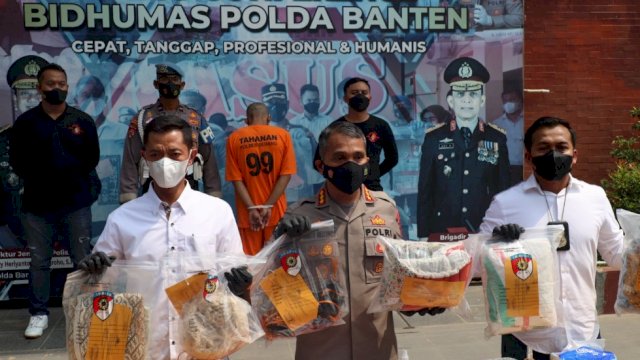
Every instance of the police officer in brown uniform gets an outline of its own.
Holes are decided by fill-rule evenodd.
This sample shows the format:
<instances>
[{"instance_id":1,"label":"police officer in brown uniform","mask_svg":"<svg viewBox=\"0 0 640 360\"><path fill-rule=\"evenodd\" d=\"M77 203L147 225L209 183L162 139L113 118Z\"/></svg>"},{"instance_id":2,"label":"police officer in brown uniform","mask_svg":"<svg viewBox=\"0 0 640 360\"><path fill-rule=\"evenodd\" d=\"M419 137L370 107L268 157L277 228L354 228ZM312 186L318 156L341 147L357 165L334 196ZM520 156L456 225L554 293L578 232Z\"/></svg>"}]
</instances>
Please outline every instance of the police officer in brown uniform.
<instances>
[{"instance_id":1,"label":"police officer in brown uniform","mask_svg":"<svg viewBox=\"0 0 640 360\"><path fill-rule=\"evenodd\" d=\"M494 125L485 122L479 118L480 109L485 103L484 84L489 81L490 76L486 68L477 60L467 57L462 57L452 61L444 71L444 80L451 85L451 91L447 98L448 105L455 111L455 119L432 128L427 131L422 147L418 185L418 202L417 209L418 237L426 237L449 232L453 228L465 228L470 232L476 232L489 205L493 196L509 186L509 162L505 131Z\"/></svg>"},{"instance_id":2,"label":"police officer in brown uniform","mask_svg":"<svg viewBox=\"0 0 640 360\"><path fill-rule=\"evenodd\" d=\"M397 358L397 344L391 312L368 314L367 310L379 285L383 266L383 251L376 239L377 234L393 238L401 238L398 212L393 200L382 191L371 191L363 185L368 169L368 158L366 152L366 140L361 130L351 122L333 122L321 132L319 143L320 160L315 160L315 166L327 180L316 196L302 201L291 206L276 229L276 236L284 233L297 236L309 230L309 223L333 219L335 226L335 238L339 245L341 261L348 285L350 311L345 320L346 324L333 327L318 332L297 336L296 359L324 359L385 360Z\"/></svg>"},{"instance_id":3,"label":"police officer in brown uniform","mask_svg":"<svg viewBox=\"0 0 640 360\"><path fill-rule=\"evenodd\" d=\"M187 178L192 188L198 189L198 180L202 179L204 186L204 193L217 197L221 197L221 186L217 163L212 144L214 137L213 133L204 117L194 109L181 103L178 97L185 85L182 74L176 65L158 64L156 68L156 79L153 86L159 91L159 98L157 102L146 106L135 115L130 122L127 136L125 140L120 177L120 204L136 198L140 193L146 191L150 180L145 161L141 157L143 129L145 125L155 118L162 115L176 115L191 125L194 131L194 140L198 145L198 155L192 167L188 169Z\"/></svg>"}]
</instances>

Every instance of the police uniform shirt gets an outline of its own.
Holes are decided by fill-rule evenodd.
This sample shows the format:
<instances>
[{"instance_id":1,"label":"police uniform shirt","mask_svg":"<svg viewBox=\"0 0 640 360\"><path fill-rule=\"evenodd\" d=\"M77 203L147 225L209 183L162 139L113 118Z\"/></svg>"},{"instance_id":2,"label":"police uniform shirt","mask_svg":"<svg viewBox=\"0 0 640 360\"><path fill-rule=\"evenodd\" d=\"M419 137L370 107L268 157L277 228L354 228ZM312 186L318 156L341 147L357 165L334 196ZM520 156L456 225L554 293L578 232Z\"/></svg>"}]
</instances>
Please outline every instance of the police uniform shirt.
<instances>
[{"instance_id":1,"label":"police uniform shirt","mask_svg":"<svg viewBox=\"0 0 640 360\"><path fill-rule=\"evenodd\" d=\"M194 133L194 140L197 144L199 153L204 157L203 174L204 192L210 195L219 196L221 187L220 176L212 143L214 137L213 132L204 118L194 109L181 103L176 110L167 111L158 100L156 103L146 106L141 111L145 125L155 118L162 115L176 115L192 126ZM141 160L142 141L139 131L139 112L131 121L124 144L120 181L120 202L128 201L137 197L139 186L139 178L138 167Z\"/></svg>"},{"instance_id":2,"label":"police uniform shirt","mask_svg":"<svg viewBox=\"0 0 640 360\"><path fill-rule=\"evenodd\" d=\"M493 196L508 187L509 179L509 168L508 153L504 131L495 126L479 122L471 135L469 148L465 148L464 138L454 119L449 123L440 125L431 129L426 133L422 148L418 189L418 206L417 211L418 237L426 237L431 233L447 233L447 228L464 227L475 233Z\"/></svg>"},{"instance_id":3,"label":"police uniform shirt","mask_svg":"<svg viewBox=\"0 0 640 360\"><path fill-rule=\"evenodd\" d=\"M330 198L325 187L321 188L317 195L291 206L286 212L308 216L312 222L333 219L335 226L335 239L339 246L340 260L348 285L350 306L349 313L344 319L346 324L322 331L298 336L296 340L296 359L312 360L319 359L386 360L397 358L397 345L391 312L368 314L367 310L374 297L380 282L383 268L383 250L375 237L380 235L392 238L401 238L398 212L392 199L383 192L371 191L363 186L361 198L350 209L342 207Z\"/></svg>"}]
</instances>

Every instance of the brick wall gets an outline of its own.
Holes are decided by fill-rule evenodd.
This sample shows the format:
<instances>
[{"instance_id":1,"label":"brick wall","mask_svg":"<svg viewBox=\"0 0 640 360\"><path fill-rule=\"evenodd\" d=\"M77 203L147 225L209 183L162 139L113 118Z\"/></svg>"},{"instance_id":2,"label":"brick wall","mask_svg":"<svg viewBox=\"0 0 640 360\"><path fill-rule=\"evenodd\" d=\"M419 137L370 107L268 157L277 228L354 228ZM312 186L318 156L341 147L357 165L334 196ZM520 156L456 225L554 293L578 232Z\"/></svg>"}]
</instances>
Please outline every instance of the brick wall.
<instances>
[{"instance_id":1,"label":"brick wall","mask_svg":"<svg viewBox=\"0 0 640 360\"><path fill-rule=\"evenodd\" d=\"M614 166L613 160L609 154L612 140L618 135L629 135L632 121L628 111L634 106L640 106L640 1L636 0L557 0L525 0L525 32L524 87L528 89L550 89L550 93L525 93L525 127L540 117L547 115L557 116L570 121L577 131L578 164L573 172L575 176L591 183L599 183Z\"/></svg>"}]
</instances>

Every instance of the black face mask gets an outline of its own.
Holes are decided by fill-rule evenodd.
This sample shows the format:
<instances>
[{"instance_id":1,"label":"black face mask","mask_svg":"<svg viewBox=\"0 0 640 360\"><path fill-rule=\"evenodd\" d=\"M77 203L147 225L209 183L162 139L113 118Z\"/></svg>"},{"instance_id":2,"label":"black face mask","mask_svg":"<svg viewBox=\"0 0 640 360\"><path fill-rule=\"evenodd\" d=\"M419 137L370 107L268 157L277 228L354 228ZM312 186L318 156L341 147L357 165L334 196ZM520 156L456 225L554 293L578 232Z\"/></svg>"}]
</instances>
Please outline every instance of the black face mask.
<instances>
[{"instance_id":1,"label":"black face mask","mask_svg":"<svg viewBox=\"0 0 640 360\"><path fill-rule=\"evenodd\" d=\"M352 194L361 187L368 174L368 164L360 165L351 161L349 161L337 167L332 167L324 164L323 176L341 191L348 194Z\"/></svg>"},{"instance_id":2,"label":"black face mask","mask_svg":"<svg viewBox=\"0 0 640 360\"><path fill-rule=\"evenodd\" d=\"M53 105L59 105L65 102L67 95L67 91L58 88L54 88L54 89L47 91L43 91L43 93L45 101Z\"/></svg>"},{"instance_id":3,"label":"black face mask","mask_svg":"<svg viewBox=\"0 0 640 360\"><path fill-rule=\"evenodd\" d=\"M540 156L532 157L532 162L535 167L535 172L544 179L549 181L558 180L562 178L571 171L573 157L569 155L563 154L555 150L550 150L550 151Z\"/></svg>"},{"instance_id":4,"label":"black face mask","mask_svg":"<svg viewBox=\"0 0 640 360\"><path fill-rule=\"evenodd\" d=\"M158 88L160 96L166 98L173 99L177 98L180 95L181 89L180 90L181 84L169 83L158 83Z\"/></svg>"},{"instance_id":5,"label":"black face mask","mask_svg":"<svg viewBox=\"0 0 640 360\"><path fill-rule=\"evenodd\" d=\"M365 111L368 107L370 102L369 100L365 95L361 94L358 94L350 98L348 102L350 107L354 109L355 111L360 112Z\"/></svg>"},{"instance_id":6,"label":"black face mask","mask_svg":"<svg viewBox=\"0 0 640 360\"><path fill-rule=\"evenodd\" d=\"M311 102L304 105L305 112L306 111L311 114L318 114L320 104L317 102Z\"/></svg>"},{"instance_id":7,"label":"black face mask","mask_svg":"<svg viewBox=\"0 0 640 360\"><path fill-rule=\"evenodd\" d=\"M284 120L288 111L288 104L285 102L276 102L268 105L269 113L271 117L272 121L277 122Z\"/></svg>"}]
</instances>

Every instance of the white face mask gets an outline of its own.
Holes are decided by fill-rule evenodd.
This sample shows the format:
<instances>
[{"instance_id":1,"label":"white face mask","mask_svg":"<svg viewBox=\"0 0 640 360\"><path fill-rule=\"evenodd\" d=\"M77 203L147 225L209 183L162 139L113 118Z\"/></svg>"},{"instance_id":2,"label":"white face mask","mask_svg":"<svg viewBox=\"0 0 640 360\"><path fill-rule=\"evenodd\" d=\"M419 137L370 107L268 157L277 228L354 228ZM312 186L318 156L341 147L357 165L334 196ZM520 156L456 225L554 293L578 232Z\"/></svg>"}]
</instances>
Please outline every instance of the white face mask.
<instances>
[{"instance_id":1,"label":"white face mask","mask_svg":"<svg viewBox=\"0 0 640 360\"><path fill-rule=\"evenodd\" d=\"M519 107L520 104L516 102L507 102L503 104L503 111L504 109L505 113L510 114L514 113L519 110L520 106Z\"/></svg>"},{"instance_id":2,"label":"white face mask","mask_svg":"<svg viewBox=\"0 0 640 360\"><path fill-rule=\"evenodd\" d=\"M151 177L158 186L162 188L174 188L180 181L184 179L188 165L189 159L181 161L173 160L167 157L163 157L162 159L152 162L147 162L149 169L149 173Z\"/></svg>"}]
</instances>

